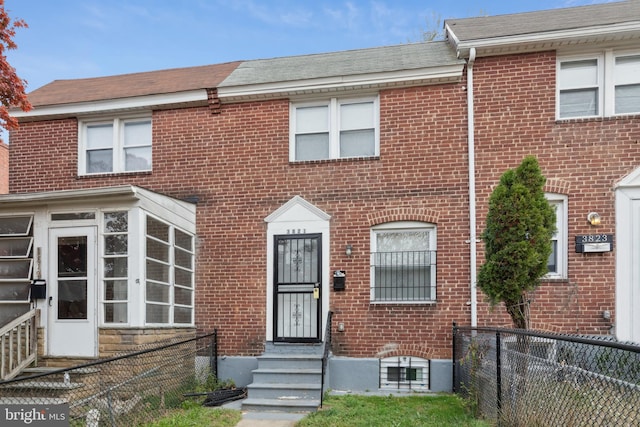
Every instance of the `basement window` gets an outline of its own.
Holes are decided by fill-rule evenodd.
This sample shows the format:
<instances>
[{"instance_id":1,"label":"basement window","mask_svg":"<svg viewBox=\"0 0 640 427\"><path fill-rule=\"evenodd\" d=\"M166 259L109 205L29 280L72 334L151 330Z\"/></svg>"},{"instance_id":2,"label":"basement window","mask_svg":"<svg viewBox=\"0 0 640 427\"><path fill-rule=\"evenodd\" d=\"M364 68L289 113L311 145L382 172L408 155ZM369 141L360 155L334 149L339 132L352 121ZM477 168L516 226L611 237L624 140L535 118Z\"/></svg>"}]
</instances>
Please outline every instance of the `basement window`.
<instances>
[{"instance_id":1,"label":"basement window","mask_svg":"<svg viewBox=\"0 0 640 427\"><path fill-rule=\"evenodd\" d=\"M429 389L429 361L420 357L404 356L388 357L380 360L380 388L387 390L411 390L424 391Z\"/></svg>"}]
</instances>

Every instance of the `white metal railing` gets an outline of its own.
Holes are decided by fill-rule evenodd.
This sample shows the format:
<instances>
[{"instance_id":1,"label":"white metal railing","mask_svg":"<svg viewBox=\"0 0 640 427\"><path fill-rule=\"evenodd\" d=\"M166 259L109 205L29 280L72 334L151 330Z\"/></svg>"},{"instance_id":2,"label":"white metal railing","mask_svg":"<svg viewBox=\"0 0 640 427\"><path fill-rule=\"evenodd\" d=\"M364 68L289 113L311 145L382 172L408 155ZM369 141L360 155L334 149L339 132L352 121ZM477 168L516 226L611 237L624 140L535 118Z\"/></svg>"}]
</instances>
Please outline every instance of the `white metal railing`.
<instances>
[{"instance_id":1,"label":"white metal railing","mask_svg":"<svg viewBox=\"0 0 640 427\"><path fill-rule=\"evenodd\" d=\"M0 330L0 380L8 380L16 376L20 371L28 366L36 359L37 349L37 328L39 323L40 309L33 309L4 326Z\"/></svg>"}]
</instances>

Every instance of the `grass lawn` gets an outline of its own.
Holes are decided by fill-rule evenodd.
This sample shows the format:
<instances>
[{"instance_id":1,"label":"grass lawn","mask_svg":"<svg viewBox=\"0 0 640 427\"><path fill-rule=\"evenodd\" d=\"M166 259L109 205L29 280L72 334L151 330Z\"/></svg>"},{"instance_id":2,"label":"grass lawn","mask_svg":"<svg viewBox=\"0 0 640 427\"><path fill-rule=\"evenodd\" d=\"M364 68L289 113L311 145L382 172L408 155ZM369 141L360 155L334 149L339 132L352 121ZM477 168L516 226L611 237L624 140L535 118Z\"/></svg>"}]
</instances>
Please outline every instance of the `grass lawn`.
<instances>
[{"instance_id":1,"label":"grass lawn","mask_svg":"<svg viewBox=\"0 0 640 427\"><path fill-rule=\"evenodd\" d=\"M352 395L330 396L326 398L322 409L308 415L297 423L296 427L427 427L458 426L487 427L492 424L473 418L468 412L462 399L454 395L445 394L433 395L415 395L404 396L368 396ZM241 411L227 409L203 407L192 403L185 405L185 409L177 410L168 416L154 423L147 424L143 427L233 427L241 420Z\"/></svg>"},{"instance_id":2,"label":"grass lawn","mask_svg":"<svg viewBox=\"0 0 640 427\"><path fill-rule=\"evenodd\" d=\"M310 414L298 423L296 427L372 427L461 426L469 426L482 427L491 425L484 421L473 418L466 409L463 400L454 395L441 394L435 395L384 396L359 396L355 395L331 396L324 400L323 408L317 412Z\"/></svg>"},{"instance_id":3,"label":"grass lawn","mask_svg":"<svg viewBox=\"0 0 640 427\"><path fill-rule=\"evenodd\" d=\"M240 421L242 416L240 411L229 409L204 407L189 401L188 400L183 409L178 409L171 412L171 414L155 422L143 425L143 427L233 427Z\"/></svg>"}]
</instances>

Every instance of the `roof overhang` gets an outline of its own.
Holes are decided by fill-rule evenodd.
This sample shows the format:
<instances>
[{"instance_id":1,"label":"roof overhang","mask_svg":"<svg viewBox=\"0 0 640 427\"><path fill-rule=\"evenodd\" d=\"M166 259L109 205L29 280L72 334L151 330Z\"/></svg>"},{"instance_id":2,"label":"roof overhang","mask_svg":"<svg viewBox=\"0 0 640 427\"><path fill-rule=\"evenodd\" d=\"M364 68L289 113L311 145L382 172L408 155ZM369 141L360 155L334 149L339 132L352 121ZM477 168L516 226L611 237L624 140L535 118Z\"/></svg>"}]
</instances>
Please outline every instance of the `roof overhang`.
<instances>
[{"instance_id":1,"label":"roof overhang","mask_svg":"<svg viewBox=\"0 0 640 427\"><path fill-rule=\"evenodd\" d=\"M68 117L73 117L82 115L105 114L116 112L123 112L161 109L191 106L207 105L207 91L203 89L165 94L148 95L135 97L96 101L45 106L36 106L31 110L27 112L17 109L12 109L10 114L21 122Z\"/></svg>"},{"instance_id":2,"label":"roof overhang","mask_svg":"<svg viewBox=\"0 0 640 427\"><path fill-rule=\"evenodd\" d=\"M248 85L228 86L218 86L218 98L224 103L272 99L295 96L320 94L347 91L368 91L388 88L453 83L460 81L462 76L464 64L459 64L419 69L361 75L335 76L331 77Z\"/></svg>"},{"instance_id":3,"label":"roof overhang","mask_svg":"<svg viewBox=\"0 0 640 427\"><path fill-rule=\"evenodd\" d=\"M82 202L86 203L124 201L135 201L144 199L153 200L159 203L169 200L175 203L186 206L192 206L195 213L195 204L180 200L139 187L130 185L122 185L120 186L80 189L25 193L4 194L0 195L0 209L17 207L36 206Z\"/></svg>"},{"instance_id":4,"label":"roof overhang","mask_svg":"<svg viewBox=\"0 0 640 427\"><path fill-rule=\"evenodd\" d=\"M467 40L459 40L452 29L446 24L445 30L456 51L459 58L469 58L470 48L475 48L477 57L490 56L550 50L556 50L587 45L630 42L640 40L640 21L636 21L610 25L586 28L573 29L491 38Z\"/></svg>"}]
</instances>

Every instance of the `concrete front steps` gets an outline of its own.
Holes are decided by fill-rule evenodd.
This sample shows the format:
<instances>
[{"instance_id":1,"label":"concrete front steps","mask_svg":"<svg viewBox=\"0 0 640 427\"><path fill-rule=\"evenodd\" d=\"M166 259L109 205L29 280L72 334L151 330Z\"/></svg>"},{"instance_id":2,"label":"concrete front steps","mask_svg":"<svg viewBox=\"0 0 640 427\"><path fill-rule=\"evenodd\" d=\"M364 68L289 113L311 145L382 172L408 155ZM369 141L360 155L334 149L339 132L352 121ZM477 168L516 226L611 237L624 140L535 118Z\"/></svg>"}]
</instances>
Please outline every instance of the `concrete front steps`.
<instances>
[{"instance_id":1,"label":"concrete front steps","mask_svg":"<svg viewBox=\"0 0 640 427\"><path fill-rule=\"evenodd\" d=\"M0 391L0 397L4 399L12 399L19 402L21 398L41 399L48 402L51 399L68 401L70 396L77 398L83 397L89 393L82 391L86 383L95 384L98 379L94 376L100 372L95 368L72 368L64 373L59 371L65 368L59 367L40 366L25 368L15 379L20 380L6 385Z\"/></svg>"},{"instance_id":2,"label":"concrete front steps","mask_svg":"<svg viewBox=\"0 0 640 427\"><path fill-rule=\"evenodd\" d=\"M242 402L242 409L246 411L252 411L307 412L312 412L317 410L320 405L322 389L322 359L324 346L320 344L300 345L267 343L265 353L258 357L258 368L253 371L253 382L247 386L248 397Z\"/></svg>"}]
</instances>

